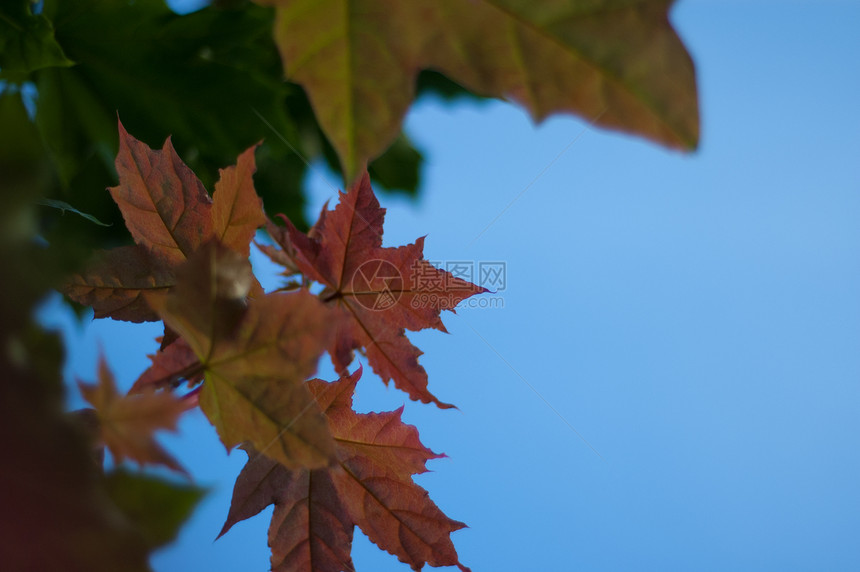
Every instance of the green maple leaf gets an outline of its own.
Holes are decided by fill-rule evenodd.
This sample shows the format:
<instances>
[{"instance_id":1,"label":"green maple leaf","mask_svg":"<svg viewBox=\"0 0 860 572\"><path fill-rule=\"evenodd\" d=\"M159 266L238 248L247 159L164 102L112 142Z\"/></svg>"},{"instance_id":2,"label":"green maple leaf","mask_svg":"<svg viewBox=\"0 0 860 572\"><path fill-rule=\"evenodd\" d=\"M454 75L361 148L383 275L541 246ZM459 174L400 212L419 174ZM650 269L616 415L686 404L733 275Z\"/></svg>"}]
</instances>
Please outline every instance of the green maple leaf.
<instances>
[{"instance_id":1,"label":"green maple leaf","mask_svg":"<svg viewBox=\"0 0 860 572\"><path fill-rule=\"evenodd\" d=\"M0 8L0 77L25 77L29 72L48 67L68 67L74 63L66 57L61 46L57 43L51 21L42 14L32 14L32 2L25 0L18 0L4 3Z\"/></svg>"},{"instance_id":2,"label":"green maple leaf","mask_svg":"<svg viewBox=\"0 0 860 572\"><path fill-rule=\"evenodd\" d=\"M421 69L435 69L478 94L510 99L524 105L537 121L557 111L573 112L600 125L641 135L668 146L685 149L695 148L698 140L698 111L693 63L668 21L668 10L673 0L569 0L565 1L485 0L325 0L257 0L262 4L277 6L275 35L287 76L305 88L321 126L339 154L345 175L352 181L368 160L380 154L395 138L415 93L415 79Z\"/></svg>"}]
</instances>

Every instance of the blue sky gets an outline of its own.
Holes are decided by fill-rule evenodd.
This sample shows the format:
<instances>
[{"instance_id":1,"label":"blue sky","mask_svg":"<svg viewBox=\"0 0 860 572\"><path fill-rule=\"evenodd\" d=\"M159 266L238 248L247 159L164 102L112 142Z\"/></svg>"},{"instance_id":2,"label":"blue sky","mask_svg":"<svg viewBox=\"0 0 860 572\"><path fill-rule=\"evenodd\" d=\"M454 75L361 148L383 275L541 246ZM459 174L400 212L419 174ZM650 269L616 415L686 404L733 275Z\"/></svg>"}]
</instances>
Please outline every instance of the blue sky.
<instances>
[{"instance_id":1,"label":"blue sky","mask_svg":"<svg viewBox=\"0 0 860 572\"><path fill-rule=\"evenodd\" d=\"M359 410L386 410L406 404L405 420L418 426L425 444L448 455L416 479L449 515L471 526L452 535L463 562L477 571L588 570L860 570L860 321L860 33L860 4L852 2L731 2L681 0L671 16L697 63L702 113L701 150L686 156L625 136L593 129L571 117L552 118L535 128L522 110L499 102L447 106L430 99L419 102L407 118L406 129L427 156L422 196L416 203L385 195L387 245L398 245L426 234L426 258L439 261L505 261L508 277L501 308L468 308L443 317L451 335L431 331L410 335L429 374L431 391L460 409L445 411L408 401L403 393L385 387L367 368L356 399ZM155 555L155 570L268 570L266 539L269 510L213 543L227 512L233 482L246 458L240 450L228 457L201 413L186 417L181 434L163 439L199 482L212 490L177 543ZM103 321L80 327L55 304L46 306L44 320L67 329L70 348L67 376L94 379L98 344L127 387L146 366L158 328ZM383 572L409 569L356 533L354 557L357 570ZM313 216L331 195L335 178L317 168L311 177ZM69 407L81 406L73 393Z\"/></svg>"}]
</instances>

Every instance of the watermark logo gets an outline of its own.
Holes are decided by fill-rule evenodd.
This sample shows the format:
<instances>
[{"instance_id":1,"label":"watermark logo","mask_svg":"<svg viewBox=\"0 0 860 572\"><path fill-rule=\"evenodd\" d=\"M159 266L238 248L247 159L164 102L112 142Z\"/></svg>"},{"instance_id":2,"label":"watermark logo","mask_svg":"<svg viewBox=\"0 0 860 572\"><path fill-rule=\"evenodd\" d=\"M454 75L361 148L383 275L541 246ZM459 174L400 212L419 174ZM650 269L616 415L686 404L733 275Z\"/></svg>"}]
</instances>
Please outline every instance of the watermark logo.
<instances>
[{"instance_id":1,"label":"watermark logo","mask_svg":"<svg viewBox=\"0 0 860 572\"><path fill-rule=\"evenodd\" d=\"M486 295L468 297L473 283L483 286L496 295L507 288L507 268L505 262L482 261L418 261L412 266L409 278L405 280L399 268L387 260L376 259L363 262L352 276L352 296L364 308L375 311L384 311L397 305L405 291L412 294L410 305L415 309L429 307L444 309L452 309L457 306L469 308L504 308L504 299L500 296Z\"/></svg>"},{"instance_id":2,"label":"watermark logo","mask_svg":"<svg viewBox=\"0 0 860 572\"><path fill-rule=\"evenodd\" d=\"M436 277L434 282L432 278L424 278L417 269L413 269L413 283L422 286L421 290L432 291L449 292L455 290L467 290L471 287L460 280L482 286L496 293L503 291L507 288L507 267L506 262L498 261L432 261L428 263L434 267L443 268L449 273L443 278Z\"/></svg>"},{"instance_id":3,"label":"watermark logo","mask_svg":"<svg viewBox=\"0 0 860 572\"><path fill-rule=\"evenodd\" d=\"M444 292L448 285L448 277L439 271L435 262L426 262L418 260L413 266L411 270L410 283L412 289L424 292Z\"/></svg>"},{"instance_id":4,"label":"watermark logo","mask_svg":"<svg viewBox=\"0 0 860 572\"><path fill-rule=\"evenodd\" d=\"M380 311L389 309L397 304L403 292L403 278L398 268L391 262L379 259L363 262L353 274L351 287L354 298L361 305L369 310Z\"/></svg>"},{"instance_id":5,"label":"watermark logo","mask_svg":"<svg viewBox=\"0 0 860 572\"><path fill-rule=\"evenodd\" d=\"M470 283L474 283L474 261L446 261L445 268L450 275L448 282L448 290L468 289L469 285L458 281L457 279Z\"/></svg>"},{"instance_id":6,"label":"watermark logo","mask_svg":"<svg viewBox=\"0 0 860 572\"><path fill-rule=\"evenodd\" d=\"M479 262L478 266L479 274L479 283L484 287L497 292L505 291L507 284L507 270L505 262Z\"/></svg>"},{"instance_id":7,"label":"watermark logo","mask_svg":"<svg viewBox=\"0 0 860 572\"><path fill-rule=\"evenodd\" d=\"M500 296L495 296L484 294L463 299L465 298L453 293L428 293L424 292L413 297L411 301L411 306L416 309L429 307L444 310L452 310L456 308L485 309L497 309L504 308L504 299Z\"/></svg>"}]
</instances>

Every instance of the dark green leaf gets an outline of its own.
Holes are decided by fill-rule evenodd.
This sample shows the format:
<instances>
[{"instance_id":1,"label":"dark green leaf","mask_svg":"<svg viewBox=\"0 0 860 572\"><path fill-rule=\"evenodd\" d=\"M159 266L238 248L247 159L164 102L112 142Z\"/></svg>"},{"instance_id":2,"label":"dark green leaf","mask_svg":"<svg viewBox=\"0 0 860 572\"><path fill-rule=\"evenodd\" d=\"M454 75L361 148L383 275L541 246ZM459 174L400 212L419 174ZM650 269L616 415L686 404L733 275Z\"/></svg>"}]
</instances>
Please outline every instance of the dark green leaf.
<instances>
[{"instance_id":1,"label":"dark green leaf","mask_svg":"<svg viewBox=\"0 0 860 572\"><path fill-rule=\"evenodd\" d=\"M25 236L34 230L35 221L33 209L29 208L38 197L38 191L42 186L50 183L50 166L44 156L44 151L37 131L28 116L19 92L15 89L8 89L0 92L0 171L0 190L4 203L0 213L0 237Z\"/></svg>"},{"instance_id":2,"label":"dark green leaf","mask_svg":"<svg viewBox=\"0 0 860 572\"><path fill-rule=\"evenodd\" d=\"M368 171L375 182L386 190L400 192L413 197L417 194L420 177L420 169L423 163L423 156L413 145L405 134L401 133L391 146L378 158L369 164Z\"/></svg>"},{"instance_id":3,"label":"dark green leaf","mask_svg":"<svg viewBox=\"0 0 860 572\"><path fill-rule=\"evenodd\" d=\"M55 21L57 38L78 64L72 68L43 70L36 78L39 95L36 120L66 189L48 196L70 203L106 222L119 220L104 188L116 181L112 163L117 149L116 124L117 113L127 128L152 146L159 146L170 135L177 150L211 191L219 169L233 162L240 152L262 139L266 140L258 152L260 176L256 184L270 212L276 209L301 219L301 190L305 163L278 138L284 136L301 154L307 156L286 104L291 87L283 83L278 55L271 38L271 11L254 5L238 10L207 9L180 17L158 0L140 0L134 3L99 0L82 0L75 2L48 2L45 9ZM120 224L108 233L120 238Z\"/></svg>"},{"instance_id":4,"label":"dark green leaf","mask_svg":"<svg viewBox=\"0 0 860 572\"><path fill-rule=\"evenodd\" d=\"M151 549L161 547L175 540L182 524L188 519L196 506L206 493L206 489L191 485L179 484L151 476L119 469L107 475L105 481L107 491L111 499L122 512L138 529L142 535L147 546Z\"/></svg>"},{"instance_id":5,"label":"dark green leaf","mask_svg":"<svg viewBox=\"0 0 860 572\"><path fill-rule=\"evenodd\" d=\"M74 213L100 226L112 226L98 220L97 218L89 214L80 211L76 209L71 205L63 201L48 199L40 199L37 204L57 209L64 213L67 211Z\"/></svg>"},{"instance_id":6,"label":"dark green leaf","mask_svg":"<svg viewBox=\"0 0 860 572\"><path fill-rule=\"evenodd\" d=\"M0 8L0 77L13 78L24 77L31 72L42 68L55 66L66 67L74 64L64 54L62 49L55 39L51 21L42 14L34 15L31 11L33 3L28 0L4 1Z\"/></svg>"}]
</instances>

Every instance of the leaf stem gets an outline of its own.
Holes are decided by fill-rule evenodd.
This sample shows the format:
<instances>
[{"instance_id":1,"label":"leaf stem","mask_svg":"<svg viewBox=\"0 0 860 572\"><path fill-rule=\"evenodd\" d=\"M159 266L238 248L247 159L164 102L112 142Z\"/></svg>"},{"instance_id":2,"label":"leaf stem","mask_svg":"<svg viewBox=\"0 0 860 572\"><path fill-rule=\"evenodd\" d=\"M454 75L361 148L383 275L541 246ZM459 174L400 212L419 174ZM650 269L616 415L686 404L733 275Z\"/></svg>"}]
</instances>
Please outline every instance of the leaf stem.
<instances>
[{"instance_id":1,"label":"leaf stem","mask_svg":"<svg viewBox=\"0 0 860 572\"><path fill-rule=\"evenodd\" d=\"M180 380L186 379L187 380L193 379L204 372L204 366L199 361L193 364L149 382L139 385L137 383L129 390L129 394L142 392L144 386L159 389L167 387L172 391L178 387Z\"/></svg>"},{"instance_id":2,"label":"leaf stem","mask_svg":"<svg viewBox=\"0 0 860 572\"><path fill-rule=\"evenodd\" d=\"M187 410L193 409L199 405L199 394L202 389L203 385L202 383L197 385L194 389L180 398L180 400L186 403Z\"/></svg>"}]
</instances>

